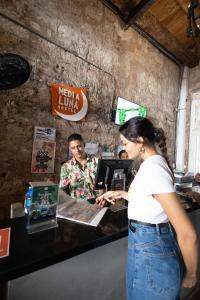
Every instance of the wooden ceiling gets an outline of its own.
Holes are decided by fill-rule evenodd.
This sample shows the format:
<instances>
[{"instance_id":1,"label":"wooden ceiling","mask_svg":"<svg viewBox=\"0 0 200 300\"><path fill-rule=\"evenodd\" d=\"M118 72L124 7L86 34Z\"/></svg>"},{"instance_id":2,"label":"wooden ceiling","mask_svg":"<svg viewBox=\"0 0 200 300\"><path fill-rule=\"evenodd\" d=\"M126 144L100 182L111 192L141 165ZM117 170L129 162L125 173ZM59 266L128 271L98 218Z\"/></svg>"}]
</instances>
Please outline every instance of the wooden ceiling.
<instances>
[{"instance_id":1,"label":"wooden ceiling","mask_svg":"<svg viewBox=\"0 0 200 300\"><path fill-rule=\"evenodd\" d=\"M188 21L187 16L189 0L142 0L138 1L128 0L102 0L102 2L114 12L123 22L123 27L126 31L129 27L133 28L146 38L163 53L179 65L185 65L191 68L196 66L199 64L200 54L199 47L200 49L200 42L199 38L187 37Z\"/></svg>"}]
</instances>

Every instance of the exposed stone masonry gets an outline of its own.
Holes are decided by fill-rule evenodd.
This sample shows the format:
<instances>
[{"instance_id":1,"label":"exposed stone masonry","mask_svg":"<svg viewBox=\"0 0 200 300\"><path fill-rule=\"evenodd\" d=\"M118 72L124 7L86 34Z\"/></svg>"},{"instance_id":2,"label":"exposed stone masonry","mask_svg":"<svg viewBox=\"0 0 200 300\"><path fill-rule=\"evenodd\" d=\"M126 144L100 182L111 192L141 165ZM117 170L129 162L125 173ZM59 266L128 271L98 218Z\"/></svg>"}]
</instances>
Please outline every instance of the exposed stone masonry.
<instances>
[{"instance_id":1,"label":"exposed stone masonry","mask_svg":"<svg viewBox=\"0 0 200 300\"><path fill-rule=\"evenodd\" d=\"M157 126L163 127L166 132L169 152L171 161L173 162L174 144L175 109L177 104L179 89L179 67L162 54L147 41L130 28L126 31L122 30L120 22L114 14L99 1L95 0L72 1L68 0L32 1L8 1L2 0L0 4L0 51L19 54L28 60L32 68L31 76L27 82L21 86L12 90L0 91L1 99L1 127L0 140L1 166L0 175L1 195L24 194L26 185L30 181L44 180L53 176L54 180L58 183L61 164L67 157L67 146L66 139L71 133L78 132L82 134L86 142L98 142L113 147L119 143L118 127L111 122L110 117L111 108L116 105L116 97L120 96L126 99L148 107L148 116L152 118ZM69 122L51 115L51 98L49 84L53 82L61 82L67 85L87 87L89 92L89 111L85 122ZM32 149L32 142L34 126L52 127L57 129L56 143L55 174L43 175L30 173Z\"/></svg>"}]
</instances>

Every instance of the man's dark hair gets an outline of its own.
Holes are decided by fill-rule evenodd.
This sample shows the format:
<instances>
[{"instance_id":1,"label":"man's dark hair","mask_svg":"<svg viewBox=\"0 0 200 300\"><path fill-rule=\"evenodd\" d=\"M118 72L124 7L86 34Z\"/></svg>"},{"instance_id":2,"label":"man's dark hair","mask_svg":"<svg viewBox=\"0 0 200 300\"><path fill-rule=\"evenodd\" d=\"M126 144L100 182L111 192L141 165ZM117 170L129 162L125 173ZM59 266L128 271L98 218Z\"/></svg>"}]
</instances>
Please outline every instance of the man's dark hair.
<instances>
[{"instance_id":1,"label":"man's dark hair","mask_svg":"<svg viewBox=\"0 0 200 300\"><path fill-rule=\"evenodd\" d=\"M122 154L127 152L125 150L121 150L118 154L119 158L121 159Z\"/></svg>"},{"instance_id":2,"label":"man's dark hair","mask_svg":"<svg viewBox=\"0 0 200 300\"><path fill-rule=\"evenodd\" d=\"M72 140L73 141L77 140L83 142L83 139L81 135L76 133L72 134L69 136L67 141L68 141L69 144Z\"/></svg>"}]
</instances>

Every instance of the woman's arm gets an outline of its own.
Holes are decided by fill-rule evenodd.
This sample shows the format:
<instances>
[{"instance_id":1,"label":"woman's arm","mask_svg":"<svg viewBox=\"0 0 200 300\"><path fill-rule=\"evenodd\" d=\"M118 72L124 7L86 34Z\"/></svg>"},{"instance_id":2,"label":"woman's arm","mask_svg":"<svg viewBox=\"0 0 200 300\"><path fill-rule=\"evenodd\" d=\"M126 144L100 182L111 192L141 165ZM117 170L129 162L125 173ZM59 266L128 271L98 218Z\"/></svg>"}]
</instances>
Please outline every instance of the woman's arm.
<instances>
[{"instance_id":1,"label":"woman's arm","mask_svg":"<svg viewBox=\"0 0 200 300\"><path fill-rule=\"evenodd\" d=\"M110 191L108 192L107 192L97 198L96 199L96 203L100 205L102 208L106 203L107 202L108 202L112 204L115 204L115 200L120 198L124 198L124 199L128 200L128 192L124 191Z\"/></svg>"},{"instance_id":2,"label":"woman's arm","mask_svg":"<svg viewBox=\"0 0 200 300\"><path fill-rule=\"evenodd\" d=\"M177 193L169 193L165 194L159 194L153 195L160 203L165 211L168 217L170 222L174 228L176 232L177 236L177 240L182 254L186 269L186 273L183 282L183 287L188 288L193 287L196 283L197 270L198 256L198 249L197 236L194 228L190 220L180 202L176 194Z\"/></svg>"}]
</instances>

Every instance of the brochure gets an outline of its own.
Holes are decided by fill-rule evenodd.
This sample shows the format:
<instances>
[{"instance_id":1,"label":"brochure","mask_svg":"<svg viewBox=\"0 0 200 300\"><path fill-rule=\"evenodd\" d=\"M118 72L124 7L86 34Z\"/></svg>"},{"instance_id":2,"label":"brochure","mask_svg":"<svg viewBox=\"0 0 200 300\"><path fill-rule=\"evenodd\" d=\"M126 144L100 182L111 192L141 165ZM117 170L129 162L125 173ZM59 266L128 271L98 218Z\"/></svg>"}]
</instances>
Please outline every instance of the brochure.
<instances>
[{"instance_id":1,"label":"brochure","mask_svg":"<svg viewBox=\"0 0 200 300\"><path fill-rule=\"evenodd\" d=\"M30 218L29 223L34 223L34 222L45 218L46 217L55 217L56 213L56 209L58 201L58 185L52 182L30 182L31 194L25 202L26 213L28 213Z\"/></svg>"},{"instance_id":2,"label":"brochure","mask_svg":"<svg viewBox=\"0 0 200 300\"><path fill-rule=\"evenodd\" d=\"M76 222L93 226L97 226L104 215L107 209L107 207L103 208L96 204L90 204L89 202L87 203L80 201L76 201L75 199L71 198L70 200L58 205L57 210L57 217L60 218L67 219Z\"/></svg>"},{"instance_id":3,"label":"brochure","mask_svg":"<svg viewBox=\"0 0 200 300\"><path fill-rule=\"evenodd\" d=\"M26 226L28 233L32 233L50 228L57 227L56 214L56 210L58 202L58 185L54 183L49 181L50 182L31 182L28 190L26 194L25 203L24 202L26 221Z\"/></svg>"},{"instance_id":4,"label":"brochure","mask_svg":"<svg viewBox=\"0 0 200 300\"><path fill-rule=\"evenodd\" d=\"M9 256L10 237L10 229L11 231L10 227L8 228L6 228L0 229L0 258L2 258L8 256Z\"/></svg>"}]
</instances>

